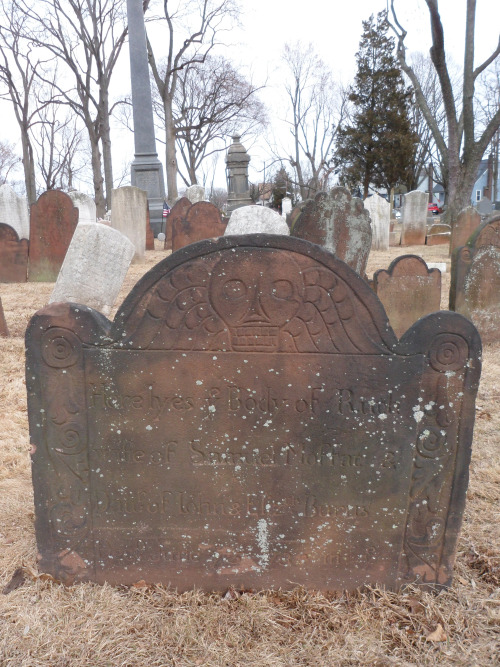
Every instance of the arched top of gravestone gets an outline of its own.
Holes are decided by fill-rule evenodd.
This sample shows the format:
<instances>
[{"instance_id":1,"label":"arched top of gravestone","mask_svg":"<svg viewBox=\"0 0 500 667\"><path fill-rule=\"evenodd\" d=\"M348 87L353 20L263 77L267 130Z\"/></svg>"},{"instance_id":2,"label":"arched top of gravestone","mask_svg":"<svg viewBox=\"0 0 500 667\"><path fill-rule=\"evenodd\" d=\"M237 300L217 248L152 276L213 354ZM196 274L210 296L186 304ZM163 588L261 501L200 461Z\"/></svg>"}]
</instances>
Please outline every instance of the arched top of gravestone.
<instances>
[{"instance_id":1,"label":"arched top of gravestone","mask_svg":"<svg viewBox=\"0 0 500 667\"><path fill-rule=\"evenodd\" d=\"M440 276L440 271L436 268L429 269L425 261L420 256L408 254L396 258L392 261L387 270L383 269L377 270L374 275L374 281L376 282L391 277L410 276Z\"/></svg>"},{"instance_id":2,"label":"arched top of gravestone","mask_svg":"<svg viewBox=\"0 0 500 667\"><path fill-rule=\"evenodd\" d=\"M140 280L120 308L109 333L110 338L122 349L221 350L243 352L278 352L364 354L390 354L397 341L381 303L365 281L344 263L322 249L300 239L269 235L249 235L202 242L188 246L162 261Z\"/></svg>"},{"instance_id":3,"label":"arched top of gravestone","mask_svg":"<svg viewBox=\"0 0 500 667\"><path fill-rule=\"evenodd\" d=\"M490 245L500 247L500 213L496 213L491 216L477 228L469 238L466 245L472 248L478 249Z\"/></svg>"},{"instance_id":4,"label":"arched top of gravestone","mask_svg":"<svg viewBox=\"0 0 500 667\"><path fill-rule=\"evenodd\" d=\"M19 236L17 232L14 228L9 225L5 223L0 223L0 241L10 241L19 242L20 240Z\"/></svg>"}]
</instances>

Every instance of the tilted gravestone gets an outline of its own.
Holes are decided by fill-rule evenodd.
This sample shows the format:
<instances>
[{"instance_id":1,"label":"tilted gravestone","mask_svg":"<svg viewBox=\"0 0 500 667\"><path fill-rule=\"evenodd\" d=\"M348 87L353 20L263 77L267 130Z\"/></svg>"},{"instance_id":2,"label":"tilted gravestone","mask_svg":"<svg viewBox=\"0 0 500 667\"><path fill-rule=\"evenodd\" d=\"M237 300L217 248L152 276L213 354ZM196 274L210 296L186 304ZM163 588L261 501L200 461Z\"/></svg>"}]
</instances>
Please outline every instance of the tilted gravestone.
<instances>
[{"instance_id":1,"label":"tilted gravestone","mask_svg":"<svg viewBox=\"0 0 500 667\"><path fill-rule=\"evenodd\" d=\"M20 239L29 239L29 212L27 199L16 194L14 190L7 184L0 185L0 222L11 226L16 232Z\"/></svg>"},{"instance_id":2,"label":"tilted gravestone","mask_svg":"<svg viewBox=\"0 0 500 667\"><path fill-rule=\"evenodd\" d=\"M135 252L134 261L139 262L143 261L145 253L146 245L147 204L147 195L146 191L134 186L125 186L112 190L111 226L126 236L133 244L135 248Z\"/></svg>"},{"instance_id":3,"label":"tilted gravestone","mask_svg":"<svg viewBox=\"0 0 500 667\"><path fill-rule=\"evenodd\" d=\"M290 231L286 221L275 211L264 206L252 205L241 207L233 211L225 230L225 236L236 235L255 234L259 233L268 234L290 235Z\"/></svg>"},{"instance_id":4,"label":"tilted gravestone","mask_svg":"<svg viewBox=\"0 0 500 667\"><path fill-rule=\"evenodd\" d=\"M389 246L390 232L390 204L382 197L378 195L374 195L364 200L363 204L370 214L372 234L372 243L371 247L376 250L388 250Z\"/></svg>"},{"instance_id":5,"label":"tilted gravestone","mask_svg":"<svg viewBox=\"0 0 500 667\"><path fill-rule=\"evenodd\" d=\"M137 581L160 582L185 590L195 586L205 590L291 588L300 585L323 590L344 590L370 583L396 588L408 582L448 585L465 501L476 392L480 369L480 341L472 323L455 313L442 312L420 320L398 344L380 302L362 278L333 255L316 246L292 237L256 235L200 242L166 258L142 278L119 309L113 323L87 307L55 303L36 313L27 330L27 378L39 568L66 582L90 581L130 584Z\"/></svg>"},{"instance_id":6,"label":"tilted gravestone","mask_svg":"<svg viewBox=\"0 0 500 667\"><path fill-rule=\"evenodd\" d=\"M78 216L79 223L97 223L96 206L94 199L84 193L74 190L67 193L73 202L74 206L78 208L79 214L79 218Z\"/></svg>"},{"instance_id":7,"label":"tilted gravestone","mask_svg":"<svg viewBox=\"0 0 500 667\"><path fill-rule=\"evenodd\" d=\"M173 219L171 224L172 236L172 252L192 243L202 240L216 238L223 236L226 228L226 223L223 222L221 213L217 207L210 202L200 201L187 208L182 217L176 216Z\"/></svg>"},{"instance_id":8,"label":"tilted gravestone","mask_svg":"<svg viewBox=\"0 0 500 667\"><path fill-rule=\"evenodd\" d=\"M344 261L360 275L364 275L372 240L372 233L369 214L360 199L351 197L350 192L346 188L335 187L329 192L319 192L315 198L306 202L294 225L292 232L293 236L304 239L322 246Z\"/></svg>"},{"instance_id":9,"label":"tilted gravestone","mask_svg":"<svg viewBox=\"0 0 500 667\"><path fill-rule=\"evenodd\" d=\"M420 191L413 191L404 195L403 202L401 246L416 245L424 245L426 236L426 227L428 199L428 194Z\"/></svg>"},{"instance_id":10,"label":"tilted gravestone","mask_svg":"<svg viewBox=\"0 0 500 667\"><path fill-rule=\"evenodd\" d=\"M373 288L383 305L388 316L392 328L399 338L419 319L423 316L440 310L441 286L441 272L437 269L429 269L423 259L415 255L405 255L397 258L392 262L387 270L379 270L374 273Z\"/></svg>"},{"instance_id":11,"label":"tilted gravestone","mask_svg":"<svg viewBox=\"0 0 500 667\"><path fill-rule=\"evenodd\" d=\"M192 205L190 201L187 197L183 197L175 203L166 219L166 237L164 243L164 250L172 250L172 229L183 220L187 211Z\"/></svg>"},{"instance_id":12,"label":"tilted gravestone","mask_svg":"<svg viewBox=\"0 0 500 667\"><path fill-rule=\"evenodd\" d=\"M451 226L446 224L441 223L437 223L432 225L429 229L427 233L426 244L430 246L437 245L445 245L450 243L451 235Z\"/></svg>"},{"instance_id":13,"label":"tilted gravestone","mask_svg":"<svg viewBox=\"0 0 500 667\"><path fill-rule=\"evenodd\" d=\"M85 304L106 315L110 312L115 302L135 253L135 249L131 241L117 230L105 225L94 223L79 223L74 234L49 301L49 303L64 301Z\"/></svg>"},{"instance_id":14,"label":"tilted gravestone","mask_svg":"<svg viewBox=\"0 0 500 667\"><path fill-rule=\"evenodd\" d=\"M472 235L465 246L456 250L453 255L452 260L450 298L450 309L460 313L471 319L477 327L481 335L483 342L496 342L500 340L500 212L492 216L479 227Z\"/></svg>"},{"instance_id":15,"label":"tilted gravestone","mask_svg":"<svg viewBox=\"0 0 500 667\"><path fill-rule=\"evenodd\" d=\"M6 283L15 282L26 282L27 278L28 254L28 249L29 243L26 238L20 240L17 233L13 228L6 224L0 223L0 282Z\"/></svg>"},{"instance_id":16,"label":"tilted gravestone","mask_svg":"<svg viewBox=\"0 0 500 667\"><path fill-rule=\"evenodd\" d=\"M453 225L452 228L450 244L450 256L458 248L464 246L474 231L478 228L481 223L481 216L475 208L471 206L466 208L461 211Z\"/></svg>"},{"instance_id":17,"label":"tilted gravestone","mask_svg":"<svg viewBox=\"0 0 500 667\"><path fill-rule=\"evenodd\" d=\"M4 313L1 298L0 296L0 336L4 337L8 337L9 333Z\"/></svg>"},{"instance_id":18,"label":"tilted gravestone","mask_svg":"<svg viewBox=\"0 0 500 667\"><path fill-rule=\"evenodd\" d=\"M42 194L30 210L30 240L29 247L28 280L35 281L52 282L56 280L70 242L78 222L78 209L74 206L70 197L62 191L51 190Z\"/></svg>"}]
</instances>

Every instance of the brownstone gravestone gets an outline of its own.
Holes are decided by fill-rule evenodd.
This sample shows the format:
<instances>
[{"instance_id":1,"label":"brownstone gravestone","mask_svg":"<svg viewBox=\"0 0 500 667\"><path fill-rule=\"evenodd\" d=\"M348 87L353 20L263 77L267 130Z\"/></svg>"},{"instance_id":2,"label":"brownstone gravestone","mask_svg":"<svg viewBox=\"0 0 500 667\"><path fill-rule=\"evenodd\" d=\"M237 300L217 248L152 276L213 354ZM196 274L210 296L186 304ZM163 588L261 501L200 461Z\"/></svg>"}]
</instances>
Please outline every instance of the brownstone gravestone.
<instances>
[{"instance_id":1,"label":"brownstone gravestone","mask_svg":"<svg viewBox=\"0 0 500 667\"><path fill-rule=\"evenodd\" d=\"M0 299L0 336L4 337L8 337L9 333L4 313L1 298Z\"/></svg>"},{"instance_id":2,"label":"brownstone gravestone","mask_svg":"<svg viewBox=\"0 0 500 667\"><path fill-rule=\"evenodd\" d=\"M374 273L373 288L384 306L393 330L399 338L419 319L425 315L440 310L441 286L441 272L437 269L429 269L423 259L415 255L406 255L395 258L387 270L379 270Z\"/></svg>"},{"instance_id":3,"label":"brownstone gravestone","mask_svg":"<svg viewBox=\"0 0 500 667\"><path fill-rule=\"evenodd\" d=\"M398 344L379 300L363 279L333 255L307 242L285 236L251 235L198 243L166 258L141 279L110 322L91 309L70 304L53 304L36 313L27 331L27 376L37 535L41 569L66 582L87 580L127 585L142 579L185 589L223 590L230 586L257 589L303 586L324 590L344 590L370 583L397 588L407 582L449 585L466 493L475 399L480 369L480 340L471 322L454 313L442 312L420 320Z\"/></svg>"},{"instance_id":4,"label":"brownstone gravestone","mask_svg":"<svg viewBox=\"0 0 500 667\"><path fill-rule=\"evenodd\" d=\"M452 257L452 265L450 295L450 308L470 318L476 325L481 335L483 342L495 342L500 340L500 214L495 214L479 227L472 235L465 246L456 250Z\"/></svg>"},{"instance_id":5,"label":"brownstone gravestone","mask_svg":"<svg viewBox=\"0 0 500 667\"><path fill-rule=\"evenodd\" d=\"M70 242L78 221L78 208L74 207L72 200L66 193L56 190L51 190L42 194L36 203L31 206L30 215L30 233L28 275L28 281L35 281L52 282L56 280Z\"/></svg>"},{"instance_id":6,"label":"brownstone gravestone","mask_svg":"<svg viewBox=\"0 0 500 667\"><path fill-rule=\"evenodd\" d=\"M467 241L481 223L481 217L477 210L474 207L470 206L461 211L453 225L452 229L450 245L450 254L453 254L454 250L465 245Z\"/></svg>"},{"instance_id":7,"label":"brownstone gravestone","mask_svg":"<svg viewBox=\"0 0 500 667\"><path fill-rule=\"evenodd\" d=\"M371 247L372 235L369 212L364 208L362 200L358 198L353 198L348 190L342 187L334 187L328 192L320 192L312 199L306 201L293 226L292 235L322 246L344 261L360 275L364 275L368 257Z\"/></svg>"},{"instance_id":8,"label":"brownstone gravestone","mask_svg":"<svg viewBox=\"0 0 500 667\"><path fill-rule=\"evenodd\" d=\"M154 234L150 224L150 218L149 205L147 205L146 220L146 242L145 247L146 251L155 249L154 240Z\"/></svg>"},{"instance_id":9,"label":"brownstone gravestone","mask_svg":"<svg viewBox=\"0 0 500 667\"><path fill-rule=\"evenodd\" d=\"M435 245L445 245L450 243L451 233L451 228L448 224L438 223L432 225L428 231L426 239L426 244L430 246Z\"/></svg>"},{"instance_id":10,"label":"brownstone gravestone","mask_svg":"<svg viewBox=\"0 0 500 667\"><path fill-rule=\"evenodd\" d=\"M172 250L173 252L187 245L201 240L217 238L224 235L227 224L222 219L221 213L215 205L209 202L200 201L187 208L183 216L176 216L172 221L171 227L172 233Z\"/></svg>"},{"instance_id":11,"label":"brownstone gravestone","mask_svg":"<svg viewBox=\"0 0 500 667\"><path fill-rule=\"evenodd\" d=\"M13 228L6 224L0 222L0 282L26 282L27 278L28 250L29 243L27 239L20 240L18 234Z\"/></svg>"},{"instance_id":12,"label":"brownstone gravestone","mask_svg":"<svg viewBox=\"0 0 500 667\"><path fill-rule=\"evenodd\" d=\"M166 219L165 239L164 246L165 250L172 250L172 232L173 226L177 224L177 221L183 219L187 210L193 205L187 197L183 197L175 203Z\"/></svg>"}]
</instances>

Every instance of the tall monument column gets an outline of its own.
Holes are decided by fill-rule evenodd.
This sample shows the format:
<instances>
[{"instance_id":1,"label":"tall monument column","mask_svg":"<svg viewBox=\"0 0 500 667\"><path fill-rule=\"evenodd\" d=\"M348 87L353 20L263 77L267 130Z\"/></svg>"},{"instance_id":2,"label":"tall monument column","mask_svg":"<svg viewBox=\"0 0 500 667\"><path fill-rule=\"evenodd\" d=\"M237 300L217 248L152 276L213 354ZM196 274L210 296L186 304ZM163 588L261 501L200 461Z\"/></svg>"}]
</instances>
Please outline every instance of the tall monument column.
<instances>
[{"instance_id":1,"label":"tall monument column","mask_svg":"<svg viewBox=\"0 0 500 667\"><path fill-rule=\"evenodd\" d=\"M150 222L155 235L161 231L163 204L165 194L163 168L158 158L155 139L152 102L147 54L146 37L142 0L127 0L127 7L132 98L134 133L135 157L131 166L131 184L147 191L150 216Z\"/></svg>"},{"instance_id":2,"label":"tall monument column","mask_svg":"<svg viewBox=\"0 0 500 667\"><path fill-rule=\"evenodd\" d=\"M226 157L226 172L228 188L228 201L227 210L230 213L237 208L253 204L250 194L248 175L248 169L250 158L246 150L240 141L240 135L235 135L232 137L233 141L229 148Z\"/></svg>"}]
</instances>

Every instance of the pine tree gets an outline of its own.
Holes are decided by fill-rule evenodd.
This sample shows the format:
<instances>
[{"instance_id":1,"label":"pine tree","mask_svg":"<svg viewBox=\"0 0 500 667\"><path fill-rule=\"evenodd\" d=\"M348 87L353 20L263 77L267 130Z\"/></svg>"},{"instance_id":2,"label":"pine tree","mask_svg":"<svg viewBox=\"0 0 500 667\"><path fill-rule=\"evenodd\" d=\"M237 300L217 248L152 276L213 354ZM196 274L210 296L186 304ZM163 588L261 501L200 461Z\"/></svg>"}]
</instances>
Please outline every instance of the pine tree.
<instances>
[{"instance_id":1,"label":"pine tree","mask_svg":"<svg viewBox=\"0 0 500 667\"><path fill-rule=\"evenodd\" d=\"M409 181L418 136L412 131L409 115L409 106L411 102L411 90L405 86L394 51L394 39L387 35L389 27L386 10L363 22L363 32L356 58L358 69L349 97L355 108L350 121L339 130L335 159L340 169L340 181L352 190L360 188L365 199L368 195L369 186L384 187L389 191L394 186Z\"/></svg>"}]
</instances>

